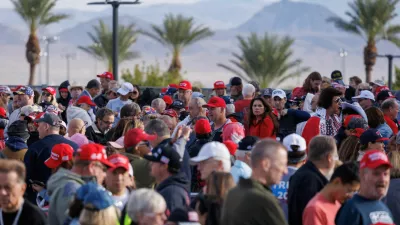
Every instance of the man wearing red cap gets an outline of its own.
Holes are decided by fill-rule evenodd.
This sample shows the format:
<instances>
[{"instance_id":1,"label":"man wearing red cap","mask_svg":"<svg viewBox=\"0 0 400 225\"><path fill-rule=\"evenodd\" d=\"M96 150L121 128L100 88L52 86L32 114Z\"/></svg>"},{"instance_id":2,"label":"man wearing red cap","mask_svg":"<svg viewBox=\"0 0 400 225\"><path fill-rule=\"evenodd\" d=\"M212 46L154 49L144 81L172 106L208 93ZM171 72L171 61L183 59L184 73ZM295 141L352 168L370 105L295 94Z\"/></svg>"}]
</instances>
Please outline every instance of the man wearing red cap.
<instances>
[{"instance_id":1,"label":"man wearing red cap","mask_svg":"<svg viewBox=\"0 0 400 225\"><path fill-rule=\"evenodd\" d=\"M386 205L381 200L387 193L390 181L390 171L391 165L388 158L385 153L379 150L368 150L360 161L360 189L358 193L354 195L352 199L348 200L340 209L336 216L335 223L338 225L358 224L363 225L394 225L392 214Z\"/></svg>"},{"instance_id":2,"label":"man wearing red cap","mask_svg":"<svg viewBox=\"0 0 400 225\"><path fill-rule=\"evenodd\" d=\"M125 135L124 140L124 146L125 152L121 153L129 159L129 161L133 168L134 172L134 177L137 188L154 188L155 182L154 178L150 174L150 163L142 157L150 152L149 140L150 141L157 139L156 135L150 135L146 133L142 130L138 128L130 129Z\"/></svg>"},{"instance_id":3,"label":"man wearing red cap","mask_svg":"<svg viewBox=\"0 0 400 225\"><path fill-rule=\"evenodd\" d=\"M102 94L104 94L108 91L109 87L109 82L113 80L114 80L114 75L110 72L105 72L102 74L97 75L98 78L100 78L100 82L102 89Z\"/></svg>"},{"instance_id":4,"label":"man wearing red cap","mask_svg":"<svg viewBox=\"0 0 400 225\"><path fill-rule=\"evenodd\" d=\"M208 108L208 115L210 119L213 122L212 127L212 131L213 129L211 140L214 141L222 142L222 136L221 138L223 128L226 124L231 122L230 120L226 118L226 105L225 100L219 97L215 97L210 98L207 104L203 105L204 108Z\"/></svg>"},{"instance_id":5,"label":"man wearing red cap","mask_svg":"<svg viewBox=\"0 0 400 225\"><path fill-rule=\"evenodd\" d=\"M128 200L130 191L127 187L130 179L129 174L130 163L128 158L126 156L119 154L113 154L108 159L115 167L111 168L107 170L107 175L105 180L106 188L112 193L112 197L115 201L114 205L121 211L122 211L126 204Z\"/></svg>"},{"instance_id":6,"label":"man wearing red cap","mask_svg":"<svg viewBox=\"0 0 400 225\"><path fill-rule=\"evenodd\" d=\"M71 170L68 170L61 168L54 174L50 178L47 184L48 192L50 196L50 207L48 216L49 224L56 225L63 225L67 217L66 211L68 210L69 204L74 197L76 192L87 180L83 180L83 177L90 178L95 178L98 184L102 184L106 176L107 168L112 168L115 166L107 160L106 152L103 146L96 144L87 144L82 146L76 153L73 166Z\"/></svg>"},{"instance_id":7,"label":"man wearing red cap","mask_svg":"<svg viewBox=\"0 0 400 225\"><path fill-rule=\"evenodd\" d=\"M214 84L214 86L213 91L214 91L216 96L221 97L226 95L226 87L224 82L222 81L216 81Z\"/></svg>"},{"instance_id":8,"label":"man wearing red cap","mask_svg":"<svg viewBox=\"0 0 400 225\"><path fill-rule=\"evenodd\" d=\"M188 81L184 80L179 83L178 95L178 99L182 101L184 104L186 110L188 110L190 99L191 101L192 95L192 84Z\"/></svg>"}]
</instances>

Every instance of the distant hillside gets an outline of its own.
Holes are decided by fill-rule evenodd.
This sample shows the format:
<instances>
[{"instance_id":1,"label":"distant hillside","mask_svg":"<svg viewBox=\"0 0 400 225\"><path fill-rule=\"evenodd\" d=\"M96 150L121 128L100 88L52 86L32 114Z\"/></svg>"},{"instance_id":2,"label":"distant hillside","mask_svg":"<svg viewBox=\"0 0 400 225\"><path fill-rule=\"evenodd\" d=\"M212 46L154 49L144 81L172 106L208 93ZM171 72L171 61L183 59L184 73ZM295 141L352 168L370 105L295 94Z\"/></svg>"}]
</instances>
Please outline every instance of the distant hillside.
<instances>
[{"instance_id":1,"label":"distant hillside","mask_svg":"<svg viewBox=\"0 0 400 225\"><path fill-rule=\"evenodd\" d=\"M8 27L2 24L0 24L1 35L0 36L0 45L17 44L23 44L26 37L16 30Z\"/></svg>"},{"instance_id":2,"label":"distant hillside","mask_svg":"<svg viewBox=\"0 0 400 225\"><path fill-rule=\"evenodd\" d=\"M325 22L327 19L336 15L327 8L321 5L301 2L283 1L275 3L266 6L247 21L235 29L236 30L242 32L280 32L287 33L293 35L318 33L323 34L337 34L338 31L333 24Z\"/></svg>"}]
</instances>

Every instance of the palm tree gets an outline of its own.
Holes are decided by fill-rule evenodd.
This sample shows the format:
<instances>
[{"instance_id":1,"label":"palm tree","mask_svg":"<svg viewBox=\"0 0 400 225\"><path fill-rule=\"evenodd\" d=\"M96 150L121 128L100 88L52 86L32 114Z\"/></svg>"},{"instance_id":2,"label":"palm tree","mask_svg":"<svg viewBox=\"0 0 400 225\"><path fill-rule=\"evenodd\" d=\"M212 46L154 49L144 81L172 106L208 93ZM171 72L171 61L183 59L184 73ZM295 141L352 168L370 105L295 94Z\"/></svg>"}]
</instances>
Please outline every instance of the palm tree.
<instances>
[{"instance_id":1,"label":"palm tree","mask_svg":"<svg viewBox=\"0 0 400 225\"><path fill-rule=\"evenodd\" d=\"M35 78L35 70L36 66L39 62L40 58L40 47L39 40L37 36L37 32L38 28L42 26L46 26L53 23L56 23L68 17L68 15L64 14L54 14L52 11L56 4L57 0L11 0L14 6L15 10L22 18L25 21L29 28L29 36L28 40L26 44L26 58L30 66L29 85L33 85Z\"/></svg>"},{"instance_id":2,"label":"palm tree","mask_svg":"<svg viewBox=\"0 0 400 225\"><path fill-rule=\"evenodd\" d=\"M105 24L101 19L98 26L94 26L94 33L88 33L89 36L93 43L92 45L88 46L78 46L78 48L91 55L97 59L108 62L108 71L112 72L113 68L112 65L112 32ZM139 57L139 53L130 50L131 46L136 42L139 31L135 29L135 24L131 24L127 26L119 25L118 30L118 63L125 61L133 59Z\"/></svg>"},{"instance_id":3,"label":"palm tree","mask_svg":"<svg viewBox=\"0 0 400 225\"><path fill-rule=\"evenodd\" d=\"M262 87L270 87L273 83L278 84L291 77L297 76L304 72L308 71L309 67L299 67L302 62L300 59L291 61L293 54L291 47L295 40L287 36L283 38L279 38L278 36L265 33L264 36L259 36L255 33L251 33L247 39L239 35L237 38L239 41L240 54L232 53L234 59L230 61L236 68L222 64L216 64L219 66L228 70L238 76L241 77L247 81L254 80L259 82ZM293 73L290 71L296 69Z\"/></svg>"},{"instance_id":4,"label":"palm tree","mask_svg":"<svg viewBox=\"0 0 400 225\"><path fill-rule=\"evenodd\" d=\"M167 47L172 51L172 61L169 68L169 72L177 71L181 71L182 65L180 59L180 55L183 49L188 46L200 40L204 39L213 35L214 33L208 28L202 25L194 26L194 19L191 17L187 18L182 15L175 16L169 13L165 18L162 26L152 25L152 32L143 31L142 33L146 35Z\"/></svg>"},{"instance_id":5,"label":"palm tree","mask_svg":"<svg viewBox=\"0 0 400 225\"><path fill-rule=\"evenodd\" d=\"M371 82L372 69L376 61L377 50L376 43L383 39L387 40L400 47L400 40L397 36L400 32L400 25L390 25L390 22L397 16L396 11L396 6L399 0L354 0L354 2L348 4L352 10L345 13L350 19L348 22L338 17L329 18L328 21L333 22L335 26L342 30L362 37L367 43L364 49L364 62L367 82Z\"/></svg>"}]
</instances>

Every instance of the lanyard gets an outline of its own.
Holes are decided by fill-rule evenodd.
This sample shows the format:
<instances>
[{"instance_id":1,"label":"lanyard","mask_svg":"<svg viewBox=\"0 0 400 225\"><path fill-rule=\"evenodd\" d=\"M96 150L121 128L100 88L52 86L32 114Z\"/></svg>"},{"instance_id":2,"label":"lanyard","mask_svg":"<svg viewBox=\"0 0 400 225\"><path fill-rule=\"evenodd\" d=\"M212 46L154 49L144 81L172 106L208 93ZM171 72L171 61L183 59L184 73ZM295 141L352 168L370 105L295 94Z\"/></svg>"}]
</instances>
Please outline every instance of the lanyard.
<instances>
[{"instance_id":1,"label":"lanyard","mask_svg":"<svg viewBox=\"0 0 400 225\"><path fill-rule=\"evenodd\" d=\"M24 202L22 202L21 206L17 213L16 217L15 217L13 222L12 225L17 225L19 220L20 216L21 215ZM2 211L0 208L0 225L5 225L3 220Z\"/></svg>"}]
</instances>

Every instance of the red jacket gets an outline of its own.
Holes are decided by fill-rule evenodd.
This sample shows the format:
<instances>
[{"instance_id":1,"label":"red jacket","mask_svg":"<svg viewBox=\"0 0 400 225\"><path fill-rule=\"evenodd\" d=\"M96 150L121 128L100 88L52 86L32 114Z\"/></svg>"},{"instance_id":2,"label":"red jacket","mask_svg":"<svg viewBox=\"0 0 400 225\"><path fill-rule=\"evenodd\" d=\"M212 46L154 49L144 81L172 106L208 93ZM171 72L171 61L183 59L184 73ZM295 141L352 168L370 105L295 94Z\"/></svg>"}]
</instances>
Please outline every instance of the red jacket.
<instances>
[{"instance_id":1,"label":"red jacket","mask_svg":"<svg viewBox=\"0 0 400 225\"><path fill-rule=\"evenodd\" d=\"M384 117L385 121L387 124L392 130L394 135L396 135L397 134L399 129L397 124L389 117L385 115Z\"/></svg>"},{"instance_id":2,"label":"red jacket","mask_svg":"<svg viewBox=\"0 0 400 225\"><path fill-rule=\"evenodd\" d=\"M249 129L246 130L246 136L255 136L260 138L267 138L267 137L275 139L276 137L276 133L274 133L274 129L275 129L273 122L270 116L266 116L262 121L259 121L253 120L249 128Z\"/></svg>"},{"instance_id":3,"label":"red jacket","mask_svg":"<svg viewBox=\"0 0 400 225\"><path fill-rule=\"evenodd\" d=\"M312 138L319 135L320 133L320 118L316 116L313 116L307 121L305 125L301 136L306 140L306 145L307 147L306 152L308 155L308 146Z\"/></svg>"},{"instance_id":4,"label":"red jacket","mask_svg":"<svg viewBox=\"0 0 400 225\"><path fill-rule=\"evenodd\" d=\"M238 112L242 112L244 108L249 107L250 107L250 104L252 100L250 99L247 99L243 100L239 100L234 103L235 108L235 112L238 113Z\"/></svg>"}]
</instances>

